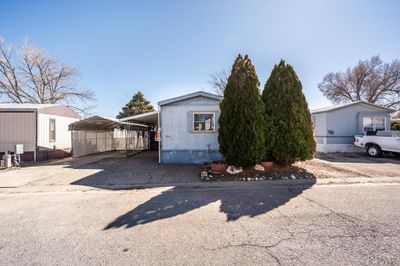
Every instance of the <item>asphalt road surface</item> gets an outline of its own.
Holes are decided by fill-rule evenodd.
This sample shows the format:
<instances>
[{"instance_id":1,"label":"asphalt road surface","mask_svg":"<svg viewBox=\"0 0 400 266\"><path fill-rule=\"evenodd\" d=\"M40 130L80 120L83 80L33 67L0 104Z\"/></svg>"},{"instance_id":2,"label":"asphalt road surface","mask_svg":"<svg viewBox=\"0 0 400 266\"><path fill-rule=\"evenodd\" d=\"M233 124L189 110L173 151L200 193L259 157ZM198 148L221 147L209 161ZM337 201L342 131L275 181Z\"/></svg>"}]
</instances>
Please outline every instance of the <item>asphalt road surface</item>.
<instances>
[{"instance_id":1,"label":"asphalt road surface","mask_svg":"<svg viewBox=\"0 0 400 266\"><path fill-rule=\"evenodd\" d=\"M284 185L271 182L241 183L231 183L227 182L202 186L189 185L177 187L163 187L139 190L111 190L26 192L10 191L0 193L0 265L160 265L172 264L197 265L247 265L251 264L314 265L343 265L400 264L400 184L311 185Z\"/></svg>"}]
</instances>

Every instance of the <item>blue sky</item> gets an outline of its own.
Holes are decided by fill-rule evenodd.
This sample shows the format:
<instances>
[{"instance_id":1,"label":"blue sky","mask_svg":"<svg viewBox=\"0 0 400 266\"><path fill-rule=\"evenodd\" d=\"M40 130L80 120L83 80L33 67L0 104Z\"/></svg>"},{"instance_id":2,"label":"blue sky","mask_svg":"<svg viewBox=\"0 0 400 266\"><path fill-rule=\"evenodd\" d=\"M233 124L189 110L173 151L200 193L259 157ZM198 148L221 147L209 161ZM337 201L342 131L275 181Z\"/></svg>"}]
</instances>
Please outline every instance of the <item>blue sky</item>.
<instances>
[{"instance_id":1,"label":"blue sky","mask_svg":"<svg viewBox=\"0 0 400 266\"><path fill-rule=\"evenodd\" d=\"M20 45L26 39L39 46L48 53L65 62L77 66L81 73L79 85L92 89L98 97L95 113L108 116L115 116L137 90L141 90L154 105L160 100L199 90L211 91L208 81L210 74L224 69L229 70L238 53L248 54L254 63L262 88L274 65L282 58L293 65L303 84L303 89L311 109L331 104L318 90L317 85L327 72L344 70L358 61L379 54L385 62L400 58L400 1L307 0L303 1L233 1L214 0L168 1L93 1L32 1L0 0L0 35L10 43Z\"/></svg>"}]
</instances>

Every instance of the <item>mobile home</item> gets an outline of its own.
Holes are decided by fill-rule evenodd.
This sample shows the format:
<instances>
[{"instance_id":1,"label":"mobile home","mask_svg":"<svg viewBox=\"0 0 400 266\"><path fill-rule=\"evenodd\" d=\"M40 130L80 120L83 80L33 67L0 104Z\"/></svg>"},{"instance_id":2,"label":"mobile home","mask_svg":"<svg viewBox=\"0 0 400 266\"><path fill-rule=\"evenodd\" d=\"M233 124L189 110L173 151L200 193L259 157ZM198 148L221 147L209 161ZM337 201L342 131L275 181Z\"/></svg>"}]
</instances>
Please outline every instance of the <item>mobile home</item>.
<instances>
[{"instance_id":1,"label":"mobile home","mask_svg":"<svg viewBox=\"0 0 400 266\"><path fill-rule=\"evenodd\" d=\"M22 154L21 159L27 161L31 161L44 160L54 158L61 158L70 155L71 149L71 134L68 130L68 125L79 120L80 117L71 109L61 104L0 104L0 156L7 152L15 152L15 144L23 144L24 153Z\"/></svg>"},{"instance_id":2,"label":"mobile home","mask_svg":"<svg viewBox=\"0 0 400 266\"><path fill-rule=\"evenodd\" d=\"M221 96L199 91L197 92L158 102L159 108L159 118L160 138L159 157L160 163L200 163L204 161L221 160L222 156L219 151L218 136L218 130L219 126L218 122L220 113L219 104L222 98Z\"/></svg>"},{"instance_id":3,"label":"mobile home","mask_svg":"<svg viewBox=\"0 0 400 266\"><path fill-rule=\"evenodd\" d=\"M317 151L325 153L332 152L353 152L361 151L363 150L353 145L353 141L354 135L362 134L366 131L390 130L390 115L393 111L393 110L369 103L360 101L347 104L317 109L311 111L314 128L314 133L317 143Z\"/></svg>"}]
</instances>

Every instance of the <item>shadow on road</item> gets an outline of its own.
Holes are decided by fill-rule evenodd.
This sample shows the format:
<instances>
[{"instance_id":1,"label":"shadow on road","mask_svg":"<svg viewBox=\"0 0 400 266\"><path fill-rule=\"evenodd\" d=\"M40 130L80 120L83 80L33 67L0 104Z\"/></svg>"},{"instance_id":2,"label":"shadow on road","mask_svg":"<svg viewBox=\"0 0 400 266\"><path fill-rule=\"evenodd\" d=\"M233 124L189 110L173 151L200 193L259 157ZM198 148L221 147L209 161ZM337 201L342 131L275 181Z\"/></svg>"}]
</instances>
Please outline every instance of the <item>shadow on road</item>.
<instances>
[{"instance_id":1,"label":"shadow on road","mask_svg":"<svg viewBox=\"0 0 400 266\"><path fill-rule=\"evenodd\" d=\"M87 164L82 164L77 166L71 165L70 168L79 169L88 169L99 170L94 174L86 176L71 183L73 185L80 185L113 190L125 189L128 187L145 187L148 185L157 185L176 183L186 183L199 182L199 165L182 165L158 164L158 153L153 151L146 151L131 157L117 156L108 158L104 158Z\"/></svg>"},{"instance_id":2,"label":"shadow on road","mask_svg":"<svg viewBox=\"0 0 400 266\"><path fill-rule=\"evenodd\" d=\"M143 187L163 187L178 184L186 183L185 186L176 186L157 195L117 218L105 226L104 230L123 227L130 228L137 225L150 223L154 221L171 218L194 210L215 202L220 202L220 212L225 214L227 221L234 221L244 216L253 217L263 214L286 203L315 184L315 179L309 179L301 185L293 183L300 180L288 180L286 185L279 185L273 181L261 181L252 183L228 182L224 184L217 184L209 183L196 186L195 183L200 181L198 165L158 165L157 152L145 152L129 158L117 156L90 161L78 160L79 164L71 164L67 167L78 169L89 169L100 170L95 173L84 177L72 182L71 184L88 186L113 190ZM86 160L92 159L89 156Z\"/></svg>"},{"instance_id":3,"label":"shadow on road","mask_svg":"<svg viewBox=\"0 0 400 266\"><path fill-rule=\"evenodd\" d=\"M310 180L310 184L294 185L276 185L263 183L258 186L251 187L235 183L235 185L214 189L210 185L209 189L200 188L187 190L187 189L176 187L169 190L165 191L117 218L105 227L104 230L123 227L130 228L137 225L150 223L159 220L166 219L183 214L214 202L220 201L220 212L225 213L228 221L234 221L244 216L253 217L263 214L286 203L300 194L305 190L314 185L315 181Z\"/></svg>"}]
</instances>

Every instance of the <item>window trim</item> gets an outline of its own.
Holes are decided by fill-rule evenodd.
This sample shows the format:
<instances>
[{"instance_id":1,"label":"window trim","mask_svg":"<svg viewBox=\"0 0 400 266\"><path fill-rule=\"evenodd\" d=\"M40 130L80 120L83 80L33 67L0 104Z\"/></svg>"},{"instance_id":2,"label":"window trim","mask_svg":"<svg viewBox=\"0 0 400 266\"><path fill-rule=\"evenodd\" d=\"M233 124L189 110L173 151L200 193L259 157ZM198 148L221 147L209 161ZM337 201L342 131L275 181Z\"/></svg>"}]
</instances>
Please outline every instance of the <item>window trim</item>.
<instances>
[{"instance_id":1,"label":"window trim","mask_svg":"<svg viewBox=\"0 0 400 266\"><path fill-rule=\"evenodd\" d=\"M387 129L386 117L382 117L378 116L378 117L369 116L365 116L364 118L363 116L362 124L363 132L366 132L364 124L364 120L365 118L369 118L372 119L372 125L373 131L376 131L376 128L375 119L384 119L384 130L382 131L386 131Z\"/></svg>"},{"instance_id":2,"label":"window trim","mask_svg":"<svg viewBox=\"0 0 400 266\"><path fill-rule=\"evenodd\" d=\"M53 143L56 142L56 119L54 118L49 118L49 142ZM54 139L51 138L52 136L51 137L52 133L51 135L52 130L51 129L51 124L53 120L54 122Z\"/></svg>"},{"instance_id":3,"label":"window trim","mask_svg":"<svg viewBox=\"0 0 400 266\"><path fill-rule=\"evenodd\" d=\"M216 131L216 126L215 128L216 123L215 119L216 115L216 112L212 111L196 111L192 112L192 133L215 133ZM213 130L195 130L195 121L194 116L197 114L212 114L213 116Z\"/></svg>"}]
</instances>

